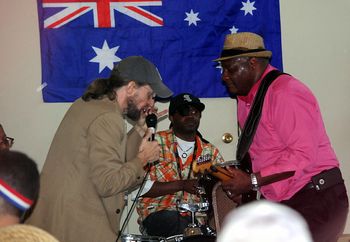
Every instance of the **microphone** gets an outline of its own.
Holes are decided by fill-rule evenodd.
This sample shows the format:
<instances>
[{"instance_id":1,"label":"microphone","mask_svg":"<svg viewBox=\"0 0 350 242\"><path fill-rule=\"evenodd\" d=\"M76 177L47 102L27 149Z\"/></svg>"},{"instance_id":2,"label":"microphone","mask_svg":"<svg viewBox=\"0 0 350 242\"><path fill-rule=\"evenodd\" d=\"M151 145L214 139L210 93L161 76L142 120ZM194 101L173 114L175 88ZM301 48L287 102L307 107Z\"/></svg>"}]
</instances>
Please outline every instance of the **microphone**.
<instances>
[{"instance_id":1,"label":"microphone","mask_svg":"<svg viewBox=\"0 0 350 242\"><path fill-rule=\"evenodd\" d=\"M150 139L150 141L154 141L155 137L155 134L157 122L157 118L156 114L153 113L146 116L146 124L149 129L151 129L152 135Z\"/></svg>"}]
</instances>

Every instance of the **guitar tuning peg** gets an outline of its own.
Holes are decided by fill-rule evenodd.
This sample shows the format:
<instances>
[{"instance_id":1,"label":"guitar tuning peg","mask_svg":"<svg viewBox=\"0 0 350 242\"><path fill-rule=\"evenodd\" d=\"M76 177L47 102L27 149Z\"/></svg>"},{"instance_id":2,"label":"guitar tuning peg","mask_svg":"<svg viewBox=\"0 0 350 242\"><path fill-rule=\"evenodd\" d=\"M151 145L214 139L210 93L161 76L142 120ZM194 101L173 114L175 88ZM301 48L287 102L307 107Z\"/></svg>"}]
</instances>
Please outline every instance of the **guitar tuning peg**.
<instances>
[{"instance_id":1,"label":"guitar tuning peg","mask_svg":"<svg viewBox=\"0 0 350 242\"><path fill-rule=\"evenodd\" d=\"M211 171L216 172L218 172L218 169L216 167L212 165L213 166L210 166Z\"/></svg>"}]
</instances>

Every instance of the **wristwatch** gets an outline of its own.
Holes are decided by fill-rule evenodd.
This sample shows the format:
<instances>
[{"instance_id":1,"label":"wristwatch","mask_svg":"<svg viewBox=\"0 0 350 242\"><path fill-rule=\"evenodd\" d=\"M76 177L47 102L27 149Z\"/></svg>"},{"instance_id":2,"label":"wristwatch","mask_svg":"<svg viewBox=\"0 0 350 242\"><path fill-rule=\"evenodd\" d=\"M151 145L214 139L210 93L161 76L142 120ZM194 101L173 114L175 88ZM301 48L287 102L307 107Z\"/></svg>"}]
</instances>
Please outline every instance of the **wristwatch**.
<instances>
[{"instance_id":1,"label":"wristwatch","mask_svg":"<svg viewBox=\"0 0 350 242\"><path fill-rule=\"evenodd\" d=\"M250 174L251 179L252 189L254 191L259 191L259 187L257 178L255 174L253 173Z\"/></svg>"}]
</instances>

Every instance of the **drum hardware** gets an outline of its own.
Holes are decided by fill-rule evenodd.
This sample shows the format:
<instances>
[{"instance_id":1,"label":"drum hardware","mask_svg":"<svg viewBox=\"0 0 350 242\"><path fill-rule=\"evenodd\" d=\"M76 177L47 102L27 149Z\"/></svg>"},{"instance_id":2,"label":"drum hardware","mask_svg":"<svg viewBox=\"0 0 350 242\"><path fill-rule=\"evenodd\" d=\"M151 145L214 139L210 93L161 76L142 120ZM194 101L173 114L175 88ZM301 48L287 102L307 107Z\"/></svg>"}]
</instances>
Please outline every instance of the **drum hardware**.
<instances>
[{"instance_id":1,"label":"drum hardware","mask_svg":"<svg viewBox=\"0 0 350 242\"><path fill-rule=\"evenodd\" d=\"M209 203L207 202L203 202L201 203L182 203L178 204L178 209L179 207L180 211L187 211L191 213L191 222L188 226L184 231L184 236L186 237L196 235L201 235L203 234L201 229L200 226L197 225L195 221L195 214L198 212L203 212L208 211L209 207Z\"/></svg>"},{"instance_id":2,"label":"drum hardware","mask_svg":"<svg viewBox=\"0 0 350 242\"><path fill-rule=\"evenodd\" d=\"M203 202L199 203L192 203L194 204L188 203L180 203L177 207L183 210L182 212L188 211L192 213L190 214L193 214L193 219L195 214L197 212L204 212L208 210L209 208L209 203L207 202Z\"/></svg>"},{"instance_id":3,"label":"drum hardware","mask_svg":"<svg viewBox=\"0 0 350 242\"><path fill-rule=\"evenodd\" d=\"M204 212L208 211L210 205L209 202L202 202L200 203L178 203L178 208L180 212L191 212L191 223L184 230L183 235L176 235L160 240L160 242L215 242L216 238L216 232L207 225L198 225L195 221L195 214L198 212Z\"/></svg>"},{"instance_id":4,"label":"drum hardware","mask_svg":"<svg viewBox=\"0 0 350 242\"><path fill-rule=\"evenodd\" d=\"M196 189L197 194L200 196L206 195L206 192L204 187L202 186L197 186Z\"/></svg>"},{"instance_id":5,"label":"drum hardware","mask_svg":"<svg viewBox=\"0 0 350 242\"><path fill-rule=\"evenodd\" d=\"M164 239L160 237L154 236L148 236L132 234L124 234L122 235L121 236L121 241L124 242L157 242L164 241Z\"/></svg>"},{"instance_id":6,"label":"drum hardware","mask_svg":"<svg viewBox=\"0 0 350 242\"><path fill-rule=\"evenodd\" d=\"M185 237L182 235L175 235L173 236L172 236L160 241L161 242L214 242L216 241L216 237L215 236L205 235L195 235L187 237Z\"/></svg>"},{"instance_id":7,"label":"drum hardware","mask_svg":"<svg viewBox=\"0 0 350 242\"><path fill-rule=\"evenodd\" d=\"M181 234L177 235L171 236L160 241L161 242L178 242L183 241L183 236L184 235Z\"/></svg>"},{"instance_id":8,"label":"drum hardware","mask_svg":"<svg viewBox=\"0 0 350 242\"><path fill-rule=\"evenodd\" d=\"M212 236L216 237L217 236L216 231L209 226L207 225L202 225L201 228L203 234L208 236Z\"/></svg>"},{"instance_id":9,"label":"drum hardware","mask_svg":"<svg viewBox=\"0 0 350 242\"><path fill-rule=\"evenodd\" d=\"M190 224L189 224L187 228L184 229L184 236L187 237L197 235L203 235L201 228L197 225L193 223L192 223Z\"/></svg>"}]
</instances>

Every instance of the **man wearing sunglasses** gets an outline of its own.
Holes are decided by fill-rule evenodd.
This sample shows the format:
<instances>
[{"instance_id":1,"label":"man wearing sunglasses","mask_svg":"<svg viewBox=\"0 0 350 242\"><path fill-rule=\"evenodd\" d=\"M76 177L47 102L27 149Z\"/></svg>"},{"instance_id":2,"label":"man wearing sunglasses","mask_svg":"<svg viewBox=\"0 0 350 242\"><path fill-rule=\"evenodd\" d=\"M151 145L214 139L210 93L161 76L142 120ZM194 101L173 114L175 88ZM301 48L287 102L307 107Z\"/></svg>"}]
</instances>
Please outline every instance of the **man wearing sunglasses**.
<instances>
[{"instance_id":1,"label":"man wearing sunglasses","mask_svg":"<svg viewBox=\"0 0 350 242\"><path fill-rule=\"evenodd\" d=\"M192 171L194 161L201 161L206 160L213 163L224 162L217 148L204 139L202 137L198 131L202 112L206 106L196 97L188 93L183 93L176 96L171 99L169 109L170 129L158 132L155 138L161 146L161 152L159 162L150 167L150 179L146 183L142 197L139 201L137 208L139 215L139 221L142 232L147 235L154 236L170 237L174 235L183 234L185 228L192 222L190 214L178 210L179 204L197 204L203 202L198 194L198 190L199 184L197 175ZM204 222L205 217L201 219L198 215L196 218L200 224Z\"/></svg>"}]
</instances>

